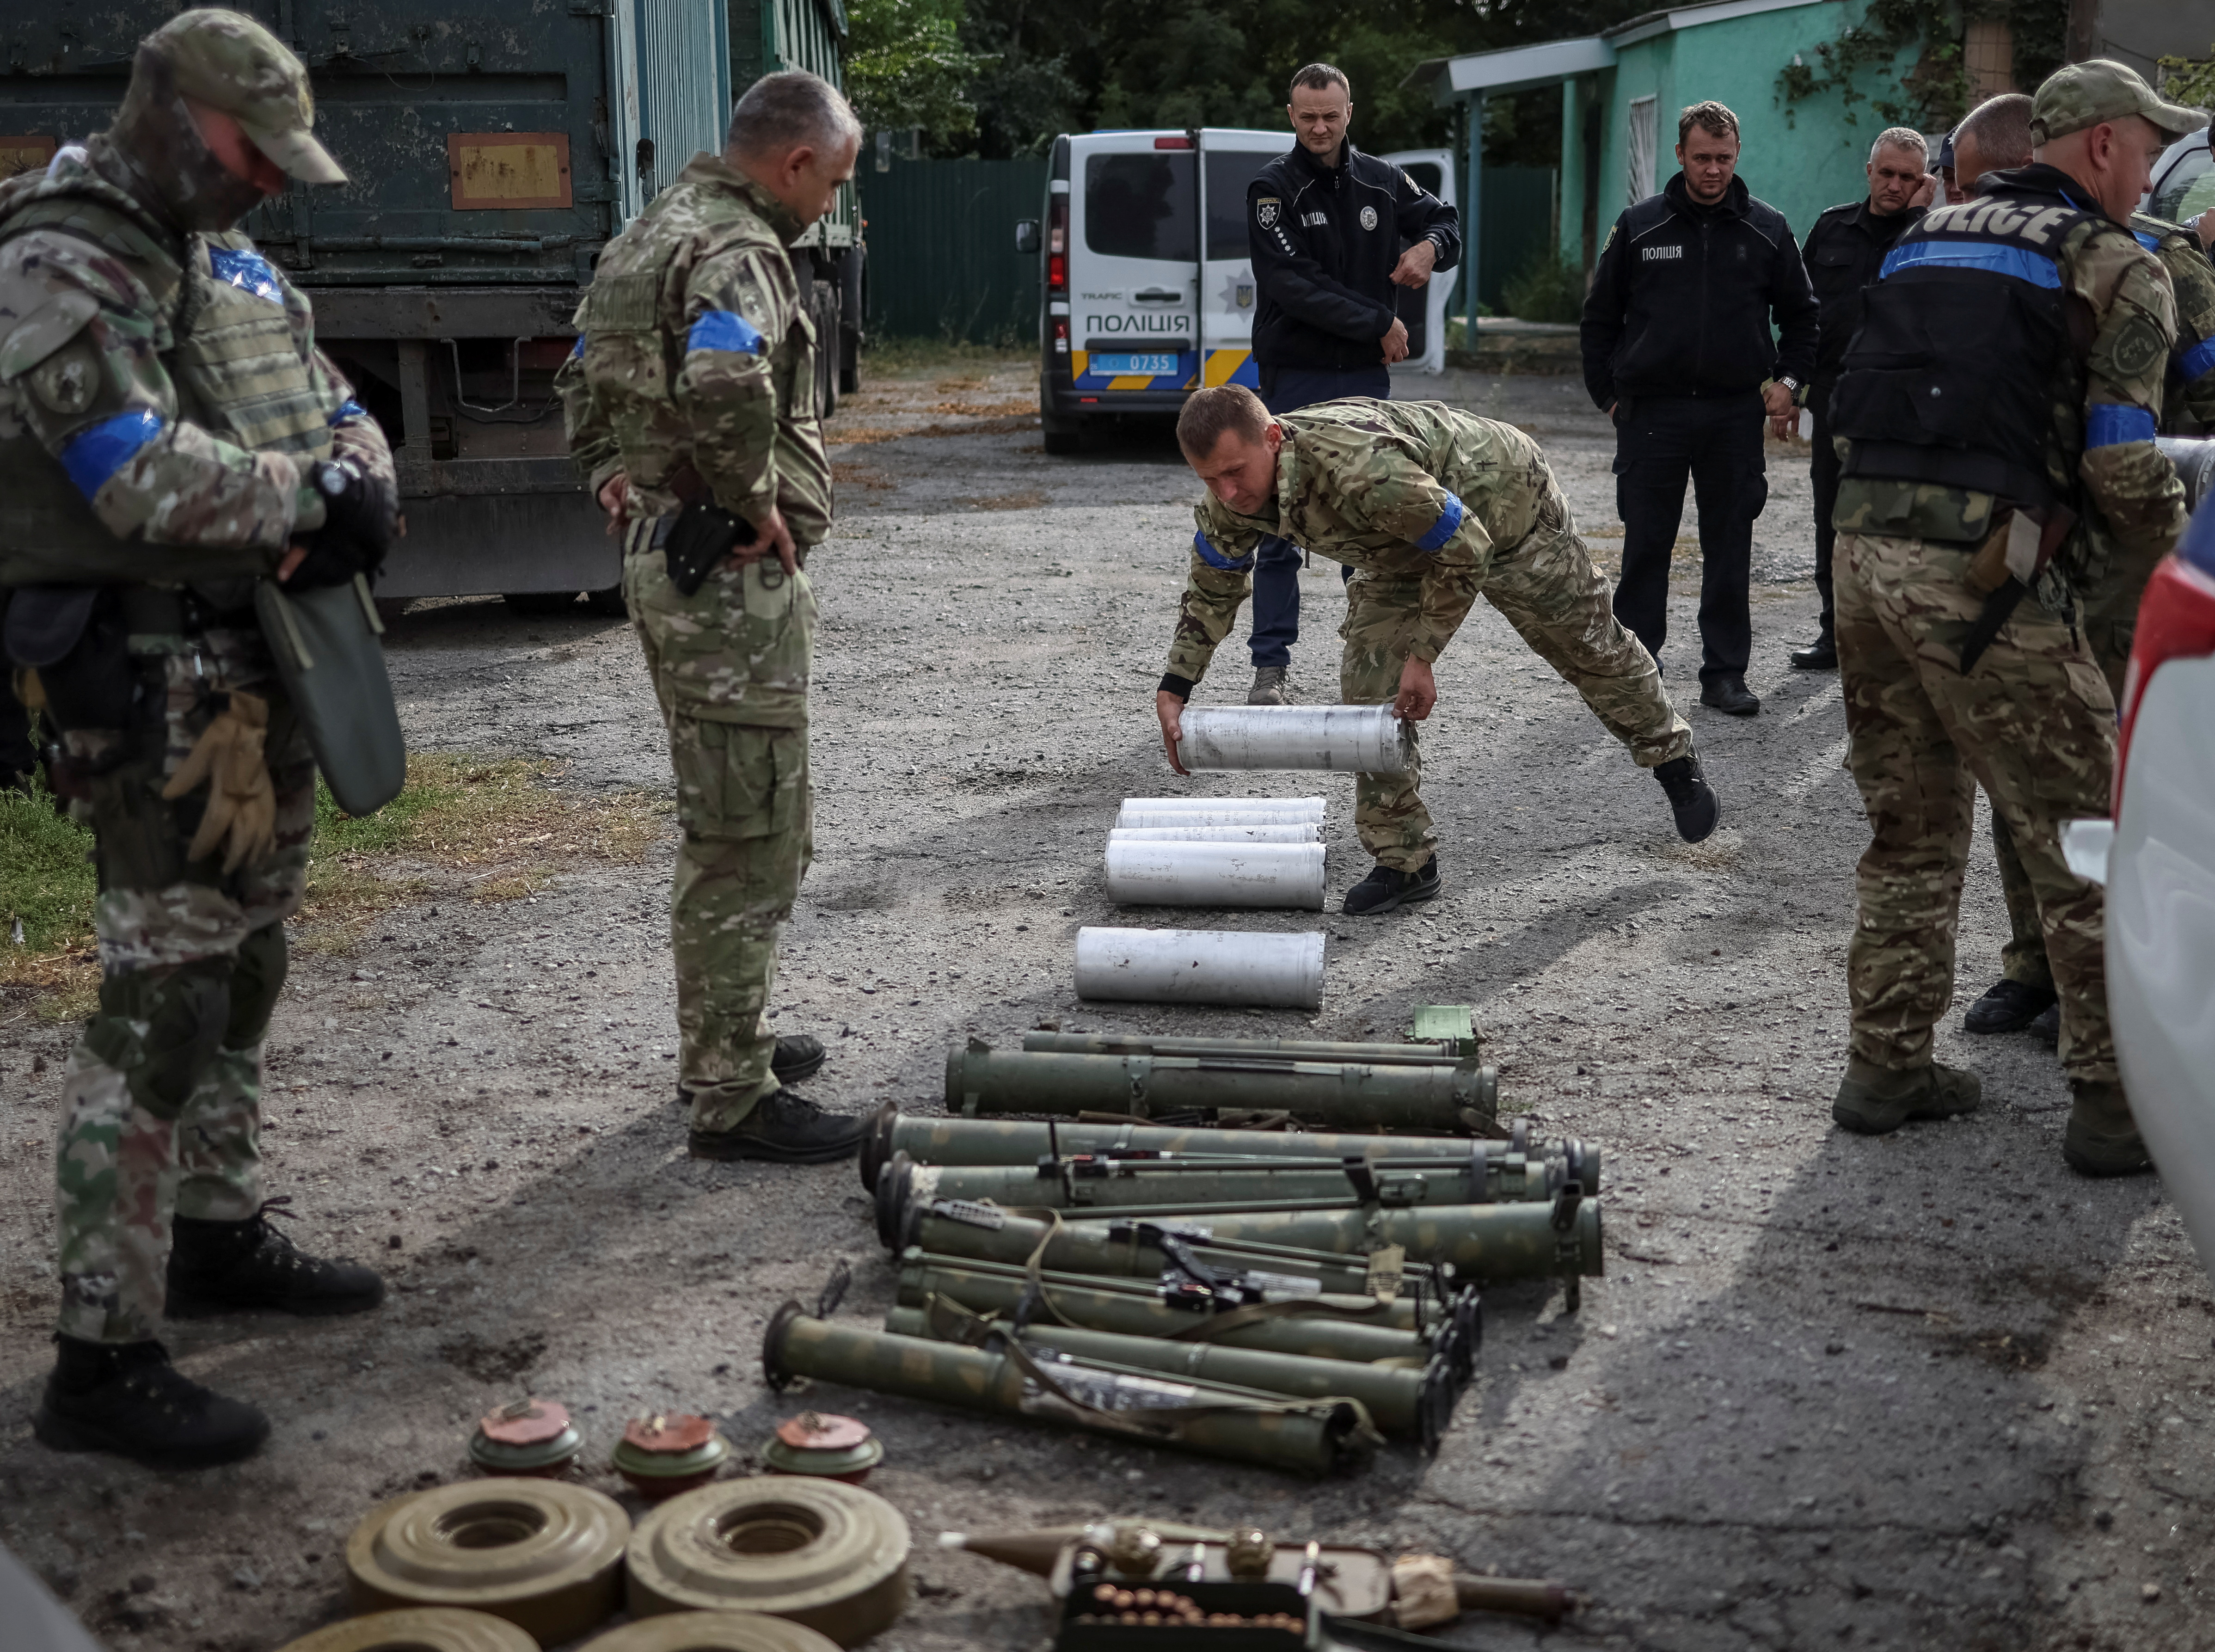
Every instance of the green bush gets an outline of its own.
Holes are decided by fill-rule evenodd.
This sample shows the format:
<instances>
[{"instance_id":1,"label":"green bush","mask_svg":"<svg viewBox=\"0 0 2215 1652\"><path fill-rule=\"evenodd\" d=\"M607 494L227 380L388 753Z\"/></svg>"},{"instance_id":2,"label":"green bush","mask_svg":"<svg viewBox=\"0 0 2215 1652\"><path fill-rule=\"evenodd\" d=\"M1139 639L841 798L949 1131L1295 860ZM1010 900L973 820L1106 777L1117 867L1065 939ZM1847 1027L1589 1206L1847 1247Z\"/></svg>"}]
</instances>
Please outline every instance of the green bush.
<instances>
[{"instance_id":1,"label":"green bush","mask_svg":"<svg viewBox=\"0 0 2215 1652\"><path fill-rule=\"evenodd\" d=\"M89 939L96 880L90 857L92 833L56 811L52 796L41 787L31 793L0 788L0 947L9 955L16 954L15 925L21 926L21 950L24 953L42 953Z\"/></svg>"},{"instance_id":2,"label":"green bush","mask_svg":"<svg viewBox=\"0 0 2215 1652\"><path fill-rule=\"evenodd\" d=\"M1579 264L1551 250L1540 249L1503 286L1502 296L1506 314L1519 319L1536 322L1574 322L1580 319L1585 295L1584 274Z\"/></svg>"}]
</instances>

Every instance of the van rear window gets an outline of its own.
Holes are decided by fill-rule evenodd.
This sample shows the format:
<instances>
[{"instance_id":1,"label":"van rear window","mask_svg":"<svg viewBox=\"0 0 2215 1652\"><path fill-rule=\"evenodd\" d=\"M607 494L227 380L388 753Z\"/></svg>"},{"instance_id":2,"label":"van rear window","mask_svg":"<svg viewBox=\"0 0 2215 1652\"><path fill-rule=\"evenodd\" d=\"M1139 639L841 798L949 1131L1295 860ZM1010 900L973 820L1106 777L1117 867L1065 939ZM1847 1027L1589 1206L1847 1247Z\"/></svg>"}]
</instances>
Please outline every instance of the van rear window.
<instances>
[{"instance_id":1,"label":"van rear window","mask_svg":"<svg viewBox=\"0 0 2215 1652\"><path fill-rule=\"evenodd\" d=\"M1089 252L1108 256L1186 261L1193 260L1193 165L1189 150L1089 156L1085 165L1085 243ZM1272 157L1268 153L1228 150L1206 151L1209 260L1244 260L1249 255L1246 194L1252 180Z\"/></svg>"}]
</instances>

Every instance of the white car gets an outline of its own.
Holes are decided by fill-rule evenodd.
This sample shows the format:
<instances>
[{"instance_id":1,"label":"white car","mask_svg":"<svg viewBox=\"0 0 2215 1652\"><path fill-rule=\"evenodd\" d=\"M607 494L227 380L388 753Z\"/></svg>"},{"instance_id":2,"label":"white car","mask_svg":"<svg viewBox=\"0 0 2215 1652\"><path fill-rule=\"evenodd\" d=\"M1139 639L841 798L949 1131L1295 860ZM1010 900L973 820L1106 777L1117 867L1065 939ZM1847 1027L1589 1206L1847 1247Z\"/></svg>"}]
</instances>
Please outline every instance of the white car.
<instances>
[{"instance_id":1,"label":"white car","mask_svg":"<svg viewBox=\"0 0 2215 1652\"><path fill-rule=\"evenodd\" d=\"M2171 223L2185 224L2215 205L2215 157L2211 157L2209 129L2203 127L2174 142L2157 161L2148 192L2139 209Z\"/></svg>"},{"instance_id":2,"label":"white car","mask_svg":"<svg viewBox=\"0 0 2215 1652\"><path fill-rule=\"evenodd\" d=\"M2133 1113L2169 1193L2177 1201L2205 1265L2215 1273L2215 506L2199 508L2178 550L2157 568L2142 601L2121 707L2112 843L2106 856L2108 992L2123 1076ZM2096 873L2099 822L2072 823L2069 847L2078 870Z\"/></svg>"}]
</instances>

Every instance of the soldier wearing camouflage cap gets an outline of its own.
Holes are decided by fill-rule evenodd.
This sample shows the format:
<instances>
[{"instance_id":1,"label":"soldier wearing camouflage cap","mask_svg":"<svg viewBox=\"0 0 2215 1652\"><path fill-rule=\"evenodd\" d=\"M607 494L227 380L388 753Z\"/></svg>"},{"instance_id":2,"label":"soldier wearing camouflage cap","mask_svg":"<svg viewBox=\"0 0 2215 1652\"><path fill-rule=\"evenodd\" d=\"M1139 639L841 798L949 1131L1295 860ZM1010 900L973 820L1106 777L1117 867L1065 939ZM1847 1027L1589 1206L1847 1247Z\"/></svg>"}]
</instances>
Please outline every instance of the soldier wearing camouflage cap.
<instances>
[{"instance_id":1,"label":"soldier wearing camouflage cap","mask_svg":"<svg viewBox=\"0 0 2215 1652\"><path fill-rule=\"evenodd\" d=\"M100 1002L68 1062L57 1158L60 1314L58 1361L33 1426L50 1447L114 1452L161 1467L195 1467L249 1454L268 1432L261 1412L188 1381L156 1340L159 1318L260 1308L321 1316L375 1307L383 1287L370 1268L308 1257L272 1227L262 1195L258 1104L263 1038L286 971L284 921L299 904L314 818L315 764L255 618L256 582L274 577L293 589L347 582L377 563L396 529L396 493L386 439L317 347L309 303L234 225L291 177L334 182L345 176L313 138L306 71L259 23L224 10L188 10L146 39L111 129L0 187L0 581L6 651L51 734L55 786L97 838Z\"/></svg>"},{"instance_id":2,"label":"soldier wearing camouflage cap","mask_svg":"<svg viewBox=\"0 0 2215 1652\"><path fill-rule=\"evenodd\" d=\"M1273 417L1252 390L1230 384L1194 392L1179 417L1179 444L1210 494L1196 509L1188 579L1156 706L1169 758L1180 773L1181 714L1248 594L1258 550L1273 534L1351 568L1340 689L1345 703L1390 703L1409 725L1425 720L1439 698L1433 667L1481 593L1580 695L1639 765L1655 771L1684 840L1698 842L1715 828L1721 808L1694 753L1690 725L1672 709L1651 654L1613 616L1608 586L1575 531L1566 502L1538 445L1516 427L1433 403L1345 397ZM1435 896L1441 887L1435 834L1413 763L1408 774L1357 777L1356 828L1377 865L1345 896L1347 914L1378 914Z\"/></svg>"},{"instance_id":3,"label":"soldier wearing camouflage cap","mask_svg":"<svg viewBox=\"0 0 2215 1652\"><path fill-rule=\"evenodd\" d=\"M1985 175L1978 198L1932 212L1887 255L1832 403L1844 470L1835 518L1838 639L1854 771L1873 833L1858 872L1860 916L1848 951L1852 1045L1832 1115L1844 1127L1871 1133L1973 1109L1982 1096L1977 1076L1934 1061L1931 1029L1952 993L1958 910L1973 817L1973 782L1985 785L2031 885L2060 1003L2060 1054L2073 1096L2063 1154L2082 1174L2120 1176L2151 1168L2121 1088L2104 991L2102 889L2071 871L2059 847L2061 822L2108 813L2115 699L2090 631L2099 599L2170 550L2184 522L2182 489L2154 440L2177 331L2170 275L2128 225L2163 144L2206 117L2162 101L2126 66L2100 60L2066 66L2041 85L2031 108L2032 164Z\"/></svg>"},{"instance_id":4,"label":"soldier wearing camouflage cap","mask_svg":"<svg viewBox=\"0 0 2215 1652\"><path fill-rule=\"evenodd\" d=\"M803 563L830 528L831 484L813 395L815 339L807 316L808 284L787 249L826 211L851 173L861 128L841 95L819 77L798 71L763 77L736 104L723 155L699 154L602 255L579 313L577 349L558 378L572 450L624 544L624 591L670 736L682 834L671 915L681 1050L678 1098L689 1107L693 1156L812 1164L856 1151L863 1122L823 1110L785 1087L820 1068L825 1052L813 1037L776 1038L764 1020L779 941L812 852L807 702L817 605Z\"/></svg>"}]
</instances>

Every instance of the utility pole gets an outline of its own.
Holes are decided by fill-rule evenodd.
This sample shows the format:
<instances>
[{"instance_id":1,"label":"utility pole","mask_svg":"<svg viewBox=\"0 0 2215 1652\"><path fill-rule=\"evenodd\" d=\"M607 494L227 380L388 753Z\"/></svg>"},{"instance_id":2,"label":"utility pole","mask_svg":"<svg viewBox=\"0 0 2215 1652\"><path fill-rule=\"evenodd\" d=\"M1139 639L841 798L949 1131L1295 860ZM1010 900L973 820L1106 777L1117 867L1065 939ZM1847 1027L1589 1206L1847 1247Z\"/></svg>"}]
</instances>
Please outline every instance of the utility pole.
<instances>
[{"instance_id":1,"label":"utility pole","mask_svg":"<svg viewBox=\"0 0 2215 1652\"><path fill-rule=\"evenodd\" d=\"M2065 46L2065 60L2073 63L2085 61L2101 54L2102 0L2069 0Z\"/></svg>"}]
</instances>

